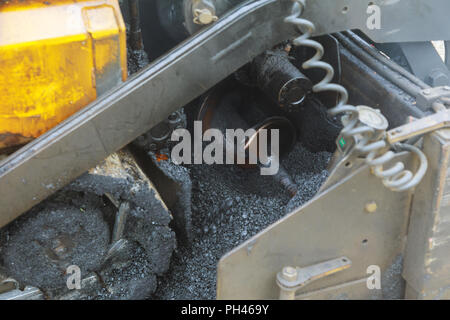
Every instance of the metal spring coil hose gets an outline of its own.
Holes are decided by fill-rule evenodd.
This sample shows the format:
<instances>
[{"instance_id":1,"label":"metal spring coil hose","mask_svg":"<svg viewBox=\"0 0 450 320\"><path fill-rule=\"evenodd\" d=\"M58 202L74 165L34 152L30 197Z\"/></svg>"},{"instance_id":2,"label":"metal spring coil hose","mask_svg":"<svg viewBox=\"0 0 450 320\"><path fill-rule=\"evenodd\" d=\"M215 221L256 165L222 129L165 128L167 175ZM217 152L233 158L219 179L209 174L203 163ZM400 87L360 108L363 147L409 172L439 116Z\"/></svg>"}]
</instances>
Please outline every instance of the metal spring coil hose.
<instances>
[{"instance_id":1,"label":"metal spring coil hose","mask_svg":"<svg viewBox=\"0 0 450 320\"><path fill-rule=\"evenodd\" d=\"M383 166L394 158L396 154L391 150L383 134L382 136L376 135L375 129L360 122L358 116L358 111L356 107L348 104L348 92L344 87L338 84L330 83L334 75L334 70L331 65L321 60L324 53L324 47L318 42L309 38L315 31L315 25L311 21L301 18L303 12L306 5L306 0L293 0L292 14L285 18L285 22L295 25L303 34L292 41L295 46L306 46L316 50L316 54L302 65L303 69L318 68L326 70L326 76L318 83L313 86L313 92L317 93L325 91L333 91L339 93L339 100L336 106L332 108L328 111L331 116L335 116L339 114L344 114L345 124L340 136L352 139L356 142L354 149L364 155L366 163L373 169L373 173L378 177L381 178L384 185L394 191L404 191L414 187L421 181L426 172L428 165L427 159L420 149L412 145L398 143L393 146L398 150L403 150L411 152L418 156L420 164L418 169L414 175L410 170L405 170L405 166L402 162L398 162L389 169L385 169Z\"/></svg>"}]
</instances>

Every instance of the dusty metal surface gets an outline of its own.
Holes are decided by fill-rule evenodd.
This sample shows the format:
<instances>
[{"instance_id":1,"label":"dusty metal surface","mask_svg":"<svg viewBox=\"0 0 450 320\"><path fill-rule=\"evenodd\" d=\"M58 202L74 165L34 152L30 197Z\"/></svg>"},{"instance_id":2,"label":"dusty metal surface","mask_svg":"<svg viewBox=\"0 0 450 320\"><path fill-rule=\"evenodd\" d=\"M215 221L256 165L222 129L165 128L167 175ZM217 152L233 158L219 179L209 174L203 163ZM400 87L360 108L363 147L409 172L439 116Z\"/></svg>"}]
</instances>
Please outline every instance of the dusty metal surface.
<instances>
[{"instance_id":1,"label":"dusty metal surface","mask_svg":"<svg viewBox=\"0 0 450 320\"><path fill-rule=\"evenodd\" d=\"M144 155L141 162L143 169L135 170L121 158L109 157L105 165L97 167L62 191L70 194L65 198L75 207L61 210L58 206L31 211L37 215L31 219L28 214L7 237L12 242L0 249L0 261L8 265L7 271L22 281L44 287L48 297L64 299L130 299L148 297L156 290L159 275L159 286L154 298L213 298L215 293L215 266L221 255L243 241L248 241L225 256L219 264L217 293L219 298L277 298L279 293L276 283L276 273L287 265L306 267L343 255L349 256L354 264L346 263L347 269L324 278L299 292L297 299L401 298L405 292L400 274L409 213L410 193L393 194L382 186L357 157L335 159L331 166L331 175L314 200L277 222L283 216L314 196L328 174L324 169L329 153L312 154L298 144L285 162L288 170L300 188L292 201L271 181L238 167L196 166L176 166L154 154L147 169ZM164 103L171 110L181 103L181 93L192 98L207 87L211 79L183 65L175 67L175 77L160 75L178 63L183 55L188 57L196 48L188 41L188 49L176 48L170 61L169 55L141 73L128 84L88 109L79 121L72 119L66 123L69 134L58 137L56 131L16 156L32 159L38 170L48 170L52 164L62 173L71 168L68 175L48 178L41 173L33 173L31 190L43 187L25 207L38 202L76 176L87 164L96 161L166 116L168 112L141 105L145 98ZM407 115L422 113L413 104L412 98L375 73L345 49L346 82L368 74L361 87L376 87L369 93L357 86L352 86L355 100L375 102L392 115L395 124L403 124ZM427 258L446 246L446 238L434 233L433 246L408 257L413 276L406 296L447 297L448 287L433 288L448 273L440 256L435 260ZM206 45L204 59L212 52L218 52L208 61L217 64L233 55L235 65L226 65L227 73L255 53L250 51L244 58L234 56L240 47L256 35L241 28L235 41L222 50ZM83 290L78 292L60 291L63 281L56 274L71 261L73 252L83 267ZM8 160L0 165L0 193L20 181L25 190L30 181L22 175L30 164ZM89 193L116 212L115 218L103 220L101 207L85 209L77 194ZM381 266L383 277L383 290L368 290L366 267L373 264ZM190 92L165 91L168 81L178 77L182 80L193 75L202 78L202 82L187 85ZM442 227L442 219L427 216L427 221L410 227L419 242L424 240L423 227L432 224L434 232ZM143 175L156 169L161 179L156 184L176 220L171 222L170 214L151 184ZM183 245L172 260L169 274L165 275L175 243L174 227ZM66 237L59 232L70 234L69 224L91 227ZM30 262L22 258L37 250L45 253ZM43 267L50 262L53 269L48 278L43 277ZM141 177L146 183L129 185L127 180ZM103 236L96 246L86 246L96 235ZM81 148L73 150L63 143L84 139L75 143ZM126 180L116 169L118 164L124 166ZM8 168L20 168L19 174L10 176ZM252 238L247 239L274 221L272 226ZM152 85L162 90L156 93L147 93ZM431 282L429 267L438 270ZM208 43L200 34L196 45ZM103 118L102 111L110 111L109 107L117 109ZM41 291L32 289L31 293L41 297ZM35 229L45 229L47 233L34 233ZM87 123L91 131L81 133ZM37 265L39 272L31 272L27 272ZM268 25L263 25L259 31L263 34ZM61 151L73 153L65 158ZM217 81L224 73L212 77ZM189 62L198 63L199 56ZM400 108L393 111L391 103ZM22 245L29 242L34 244L28 247Z\"/></svg>"},{"instance_id":2,"label":"dusty metal surface","mask_svg":"<svg viewBox=\"0 0 450 320\"><path fill-rule=\"evenodd\" d=\"M445 110L424 118L416 120L410 123L387 132L387 138L390 144L392 144L412 138L446 127L450 126L450 110Z\"/></svg>"},{"instance_id":3,"label":"dusty metal surface","mask_svg":"<svg viewBox=\"0 0 450 320\"><path fill-rule=\"evenodd\" d=\"M280 300L294 300L297 291L312 282L350 268L352 263L351 260L344 256L334 259L329 260L312 265L303 267L295 267L287 266L277 273L277 283L280 288Z\"/></svg>"},{"instance_id":4,"label":"dusty metal surface","mask_svg":"<svg viewBox=\"0 0 450 320\"><path fill-rule=\"evenodd\" d=\"M391 42L422 41L450 39L450 32L448 28L442 28L442 26L447 24L447 13L450 8L450 3L446 0L406 1L396 1L376 0L372 1L350 0L307 0L306 10L303 17L312 21L317 25L316 35L331 33L352 29L358 29L362 31L372 39L377 42ZM377 5L380 9L381 28L368 29L368 23L369 17L373 16L374 11L367 12L370 4Z\"/></svg>"},{"instance_id":5,"label":"dusty metal surface","mask_svg":"<svg viewBox=\"0 0 450 320\"><path fill-rule=\"evenodd\" d=\"M346 32L335 34L335 36L339 41L339 43L353 54L371 69L384 78L408 94L414 97L419 93L421 89L429 88L428 85L386 57L374 47L366 41L351 31L346 31ZM418 108L426 108L426 106L417 105Z\"/></svg>"},{"instance_id":6,"label":"dusty metal surface","mask_svg":"<svg viewBox=\"0 0 450 320\"><path fill-rule=\"evenodd\" d=\"M416 41L414 42L400 43L399 45L406 60L413 74L429 85L433 87L449 85L450 83L450 72L434 46L432 42L420 42Z\"/></svg>"},{"instance_id":7,"label":"dusty metal surface","mask_svg":"<svg viewBox=\"0 0 450 320\"><path fill-rule=\"evenodd\" d=\"M370 173L370 169L365 166L358 169L345 179L317 196L307 204L279 221L224 256L218 266L217 298L222 299L277 299L279 291L275 279L276 273L287 265L306 266L344 255L353 261L351 268L313 283L298 293L301 294L321 289L344 284L367 276L367 268L371 265L378 265L383 273L393 264L397 256L402 255L409 213L410 194L392 192L383 187L382 183ZM368 213L365 209L367 202L377 202L378 208L375 213ZM366 298L371 296L372 292L367 289L356 298Z\"/></svg>"},{"instance_id":8,"label":"dusty metal surface","mask_svg":"<svg viewBox=\"0 0 450 320\"><path fill-rule=\"evenodd\" d=\"M390 129L405 124L408 116L412 116L416 118L422 118L425 113L415 105L415 98L404 91L392 83L359 59L354 53L345 48L341 48L341 57L343 74L342 75L342 83L349 91L351 102L356 105L364 105L373 106L379 109L389 119ZM401 78L405 80L399 73L393 73L397 78ZM372 61L375 63L382 67L382 63L376 61Z\"/></svg>"},{"instance_id":9,"label":"dusty metal surface","mask_svg":"<svg viewBox=\"0 0 450 320\"><path fill-rule=\"evenodd\" d=\"M450 8L448 0L396 1L376 0L372 1L350 0L307 0L304 18L313 21L318 25L315 35L322 35L352 29L360 29L376 42L394 42L421 41L450 39L450 32L441 26L447 23L447 13ZM178 39L186 35L185 28L192 34L200 29L193 21L192 3L198 0L190 0L184 8L178 1L161 0L162 6L164 10L162 16L169 27L174 25L178 27L173 32ZM218 0L213 2L216 8L216 13L220 17L235 4L243 0ZM372 27L374 14L380 12L380 22L382 27L378 28ZM369 10L370 5L376 5L381 10L375 9ZM181 23L185 18L187 22L186 27L181 27Z\"/></svg>"},{"instance_id":10,"label":"dusty metal surface","mask_svg":"<svg viewBox=\"0 0 450 320\"><path fill-rule=\"evenodd\" d=\"M219 21L158 60L125 83L101 98L46 134L42 136L8 158L0 164L0 194L5 195L1 200L0 217L0 226L3 226L71 181L109 155L148 130L178 109L233 72L258 54L297 33L283 22L291 5L291 1L261 0L240 7Z\"/></svg>"},{"instance_id":11,"label":"dusty metal surface","mask_svg":"<svg viewBox=\"0 0 450 320\"><path fill-rule=\"evenodd\" d=\"M412 204L411 217L408 234L403 275L408 283L406 298L417 299L450 299L450 240L449 236L450 228L450 194L449 177L450 143L450 129L446 128L425 136L423 144L423 149L430 161L430 168L422 183L416 189Z\"/></svg>"},{"instance_id":12,"label":"dusty metal surface","mask_svg":"<svg viewBox=\"0 0 450 320\"><path fill-rule=\"evenodd\" d=\"M180 41L197 32L206 24L213 22L216 18L215 17L221 18L232 8L239 4L246 2L246 0L186 0L182 1L176 0L157 0L156 5L159 19L164 28L171 38ZM202 16L203 20L199 20L200 16Z\"/></svg>"},{"instance_id":13,"label":"dusty metal surface","mask_svg":"<svg viewBox=\"0 0 450 320\"><path fill-rule=\"evenodd\" d=\"M194 98L266 49L296 34L298 31L284 23L284 19L291 6L290 1L261 0L248 3L236 9L213 25L168 54L126 83L97 101L79 113L10 157L0 165L0 193L11 195L3 198L0 225L7 223L69 182L119 148L125 145L160 121L174 111ZM156 101L148 108L148 101ZM179 90L166 90L168 86ZM311 1L310 9L317 3ZM196 79L196 81L188 81L184 79ZM202 65L202 68L192 67Z\"/></svg>"}]
</instances>

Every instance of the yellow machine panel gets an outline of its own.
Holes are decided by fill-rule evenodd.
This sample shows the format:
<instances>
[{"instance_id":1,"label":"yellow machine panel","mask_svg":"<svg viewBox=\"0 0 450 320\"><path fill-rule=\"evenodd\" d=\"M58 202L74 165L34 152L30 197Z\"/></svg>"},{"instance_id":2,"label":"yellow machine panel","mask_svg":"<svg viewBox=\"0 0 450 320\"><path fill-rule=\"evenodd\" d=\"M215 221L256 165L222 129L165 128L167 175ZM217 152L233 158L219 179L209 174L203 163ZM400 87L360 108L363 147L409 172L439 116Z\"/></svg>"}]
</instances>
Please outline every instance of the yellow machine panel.
<instances>
[{"instance_id":1,"label":"yellow machine panel","mask_svg":"<svg viewBox=\"0 0 450 320\"><path fill-rule=\"evenodd\" d=\"M44 133L97 98L101 94L127 78L126 55L126 37L125 26L117 0L76 1L62 0L56 1L14 0L0 2L0 150L25 143Z\"/></svg>"}]
</instances>

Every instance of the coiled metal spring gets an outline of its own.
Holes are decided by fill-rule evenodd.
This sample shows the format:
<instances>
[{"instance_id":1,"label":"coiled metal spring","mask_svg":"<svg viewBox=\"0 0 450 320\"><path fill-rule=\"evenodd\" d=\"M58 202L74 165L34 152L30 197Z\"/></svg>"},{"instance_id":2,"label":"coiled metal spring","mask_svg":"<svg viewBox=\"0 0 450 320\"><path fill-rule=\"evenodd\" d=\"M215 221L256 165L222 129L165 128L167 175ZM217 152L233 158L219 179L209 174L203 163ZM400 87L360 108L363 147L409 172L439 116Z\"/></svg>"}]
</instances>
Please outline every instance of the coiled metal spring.
<instances>
[{"instance_id":1,"label":"coiled metal spring","mask_svg":"<svg viewBox=\"0 0 450 320\"><path fill-rule=\"evenodd\" d=\"M322 69L326 71L326 75L320 82L313 86L313 92L317 93L327 91L333 91L338 93L339 97L337 105L329 110L329 115L334 116L340 114L344 114L343 119L345 119L344 127L341 133L341 137L353 139L355 142L354 149L361 154L365 155L365 160L368 165L372 167L374 175L382 179L384 185L394 191L404 191L414 187L421 181L426 172L428 165L427 160L422 151L413 145L405 144L396 144L394 147L398 150L405 150L413 153L418 156L420 163L419 167L414 175L410 170L405 170L405 166L402 162L398 162L388 170L383 167L385 165L395 157L395 153L391 151L389 146L385 139L385 132L381 135L373 128L359 121L359 115L357 107L348 104L348 92L344 87L338 84L331 83L334 75L334 70L331 65L321 60L324 53L324 47L318 42L309 38L315 31L315 25L310 21L301 17L306 5L306 0L293 0L294 4L292 10L292 14L285 18L285 22L297 26L302 33L302 35L292 41L295 46L306 46L316 50L315 56L303 63L302 67L305 69L316 68Z\"/></svg>"}]
</instances>

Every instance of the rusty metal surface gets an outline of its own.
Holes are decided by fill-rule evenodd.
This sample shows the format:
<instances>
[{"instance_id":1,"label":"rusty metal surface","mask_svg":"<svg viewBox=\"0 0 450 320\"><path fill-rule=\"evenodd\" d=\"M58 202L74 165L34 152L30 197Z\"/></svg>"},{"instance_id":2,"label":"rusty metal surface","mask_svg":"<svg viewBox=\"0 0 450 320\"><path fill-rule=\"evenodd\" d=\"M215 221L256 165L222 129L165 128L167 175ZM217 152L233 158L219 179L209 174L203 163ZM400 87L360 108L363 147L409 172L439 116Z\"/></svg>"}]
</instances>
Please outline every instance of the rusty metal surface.
<instances>
[{"instance_id":1,"label":"rusty metal surface","mask_svg":"<svg viewBox=\"0 0 450 320\"><path fill-rule=\"evenodd\" d=\"M430 164L429 169L421 184L417 187L413 200L405 257L405 262L403 275L408 284L406 298L423 299L450 299L450 183L449 176L450 154L450 129L445 128L428 135L424 138L423 149L428 158Z\"/></svg>"},{"instance_id":2,"label":"rusty metal surface","mask_svg":"<svg viewBox=\"0 0 450 320\"><path fill-rule=\"evenodd\" d=\"M277 299L279 291L275 281L277 272L287 265L306 266L341 256L347 256L352 262L351 268L317 281L299 292L300 295L326 288L343 285L348 282L367 277L367 268L371 265L378 265L383 273L392 265L397 256L403 254L404 240L406 233L411 195L405 192L399 193L389 191L370 171L367 165L355 170L346 178L322 192L307 204L279 221L224 256L218 264L218 278L217 299ZM366 204L374 202L378 205L376 211L371 213L366 211ZM375 294L367 290L354 298L361 298ZM408 155L402 154L403 160L410 160ZM350 293L352 286L343 292Z\"/></svg>"},{"instance_id":3,"label":"rusty metal surface","mask_svg":"<svg viewBox=\"0 0 450 320\"><path fill-rule=\"evenodd\" d=\"M31 137L24 137L23 135L11 133L2 133L4 134L0 134L0 154L8 154L8 153L33 140L35 138Z\"/></svg>"}]
</instances>

